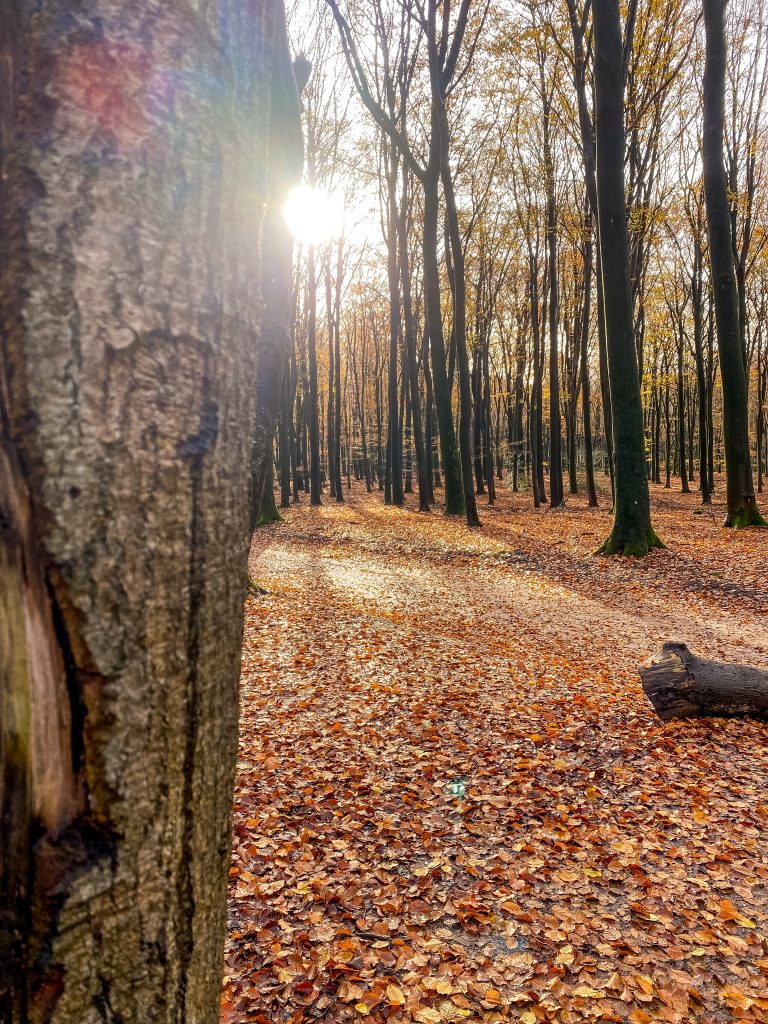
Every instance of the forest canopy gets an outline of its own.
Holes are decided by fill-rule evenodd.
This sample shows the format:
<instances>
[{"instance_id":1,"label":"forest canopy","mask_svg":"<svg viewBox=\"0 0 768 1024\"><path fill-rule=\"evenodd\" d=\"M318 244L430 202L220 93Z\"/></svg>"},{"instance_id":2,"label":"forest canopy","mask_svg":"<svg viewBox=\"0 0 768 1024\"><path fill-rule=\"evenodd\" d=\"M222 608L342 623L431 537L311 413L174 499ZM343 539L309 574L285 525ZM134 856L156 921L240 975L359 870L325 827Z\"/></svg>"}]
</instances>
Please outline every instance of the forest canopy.
<instances>
[{"instance_id":1,"label":"forest canopy","mask_svg":"<svg viewBox=\"0 0 768 1024\"><path fill-rule=\"evenodd\" d=\"M596 19L602 5L565 0L409 4L326 0L293 4L288 14L292 45L313 63L302 104L305 144L304 213L296 224L295 307L288 383L282 416L291 422L280 452L283 505L309 487L315 463L332 497L342 498L341 469L381 488L396 506L414 488L423 510L439 501L477 525L479 494L493 501L497 479L508 471L513 488L530 488L533 504L559 507L581 487L597 502L596 474L611 478L629 447L635 448L633 468L618 466L621 480L638 475L641 461L651 481L699 490L705 505L725 464L728 440L741 446L730 462L752 462L759 494L766 474L766 141L768 76L765 10L755 0L735 0L724 8L728 53L724 66L722 135L729 258L735 284L744 391L729 402L731 371L723 389L704 182L705 23L701 4L689 0L631 3L621 11L621 82L613 81L604 94L623 101L623 189L627 221L628 330L635 356L614 373L617 388L637 374L640 403L633 441L616 444L610 396L608 311L616 282L606 296L598 227L599 95ZM730 489L728 524L759 522L751 476ZM643 538L627 539L627 548L658 543L649 519ZM738 428L723 413L745 403ZM616 398L620 410L638 404L630 395ZM608 550L623 550L624 541L616 536Z\"/></svg>"}]
</instances>

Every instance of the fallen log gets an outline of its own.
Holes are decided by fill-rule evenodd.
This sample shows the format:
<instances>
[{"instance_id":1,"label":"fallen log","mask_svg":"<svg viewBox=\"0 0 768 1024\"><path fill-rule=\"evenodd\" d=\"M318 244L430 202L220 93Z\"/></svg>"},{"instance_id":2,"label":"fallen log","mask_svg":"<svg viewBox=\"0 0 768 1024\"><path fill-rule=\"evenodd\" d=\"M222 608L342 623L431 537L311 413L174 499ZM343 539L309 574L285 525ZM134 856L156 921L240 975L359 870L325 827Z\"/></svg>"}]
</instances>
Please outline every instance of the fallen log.
<instances>
[{"instance_id":1,"label":"fallen log","mask_svg":"<svg viewBox=\"0 0 768 1024\"><path fill-rule=\"evenodd\" d=\"M748 717L768 722L768 670L741 664L733 664L701 658L693 654L684 643L669 642L639 670L643 689L659 716L665 721L678 718L705 717Z\"/></svg>"}]
</instances>

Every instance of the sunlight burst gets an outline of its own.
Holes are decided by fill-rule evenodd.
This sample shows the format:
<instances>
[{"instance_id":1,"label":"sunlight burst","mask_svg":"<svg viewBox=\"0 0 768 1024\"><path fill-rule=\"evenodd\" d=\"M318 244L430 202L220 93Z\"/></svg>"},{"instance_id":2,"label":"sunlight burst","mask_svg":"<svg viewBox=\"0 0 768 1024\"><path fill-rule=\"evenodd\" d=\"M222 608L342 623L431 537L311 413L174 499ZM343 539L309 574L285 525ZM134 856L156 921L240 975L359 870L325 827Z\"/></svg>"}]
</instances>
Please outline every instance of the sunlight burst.
<instances>
[{"instance_id":1,"label":"sunlight burst","mask_svg":"<svg viewBox=\"0 0 768 1024\"><path fill-rule=\"evenodd\" d=\"M302 183L294 188L287 199L285 207L285 218L291 232L296 239L307 244L317 245L339 237L343 228L344 204L342 196L336 192L331 192Z\"/></svg>"}]
</instances>

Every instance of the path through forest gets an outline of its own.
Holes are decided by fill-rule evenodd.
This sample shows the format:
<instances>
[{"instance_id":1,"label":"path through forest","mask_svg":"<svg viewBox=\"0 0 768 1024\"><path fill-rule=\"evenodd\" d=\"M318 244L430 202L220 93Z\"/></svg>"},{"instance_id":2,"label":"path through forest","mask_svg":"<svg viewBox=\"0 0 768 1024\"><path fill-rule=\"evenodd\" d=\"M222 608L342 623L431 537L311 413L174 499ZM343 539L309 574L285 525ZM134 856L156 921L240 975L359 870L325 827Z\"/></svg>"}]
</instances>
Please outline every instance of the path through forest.
<instances>
[{"instance_id":1,"label":"path through forest","mask_svg":"<svg viewBox=\"0 0 768 1024\"><path fill-rule=\"evenodd\" d=\"M224 1019L235 1021L547 1021L768 1021L768 726L750 722L659 723L641 691L636 667L666 639L684 640L696 652L768 666L768 533L723 531L720 507L695 515L699 499L653 488L654 523L670 547L639 562L590 555L606 532L609 514L571 498L566 511L532 511L529 495L513 496L503 488L496 510L482 509L484 530L471 532L461 522L394 509L356 488L347 504L292 508L284 523L257 531L250 572L269 593L248 600L242 683L241 749L237 785Z\"/></svg>"}]
</instances>

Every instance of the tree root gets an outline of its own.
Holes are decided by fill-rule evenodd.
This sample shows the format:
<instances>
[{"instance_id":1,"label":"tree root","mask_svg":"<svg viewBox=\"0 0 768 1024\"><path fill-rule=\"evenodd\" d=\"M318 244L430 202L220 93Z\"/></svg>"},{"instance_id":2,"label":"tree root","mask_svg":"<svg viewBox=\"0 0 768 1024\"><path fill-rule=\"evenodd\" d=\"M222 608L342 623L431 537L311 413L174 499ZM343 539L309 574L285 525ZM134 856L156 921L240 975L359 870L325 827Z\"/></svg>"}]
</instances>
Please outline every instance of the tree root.
<instances>
[{"instance_id":1,"label":"tree root","mask_svg":"<svg viewBox=\"0 0 768 1024\"><path fill-rule=\"evenodd\" d=\"M652 526L649 526L645 538L629 537L622 536L623 530L614 528L604 542L595 550L594 554L607 556L620 555L627 557L641 558L648 554L651 549L656 548L664 549L666 546L656 533Z\"/></svg>"}]
</instances>

